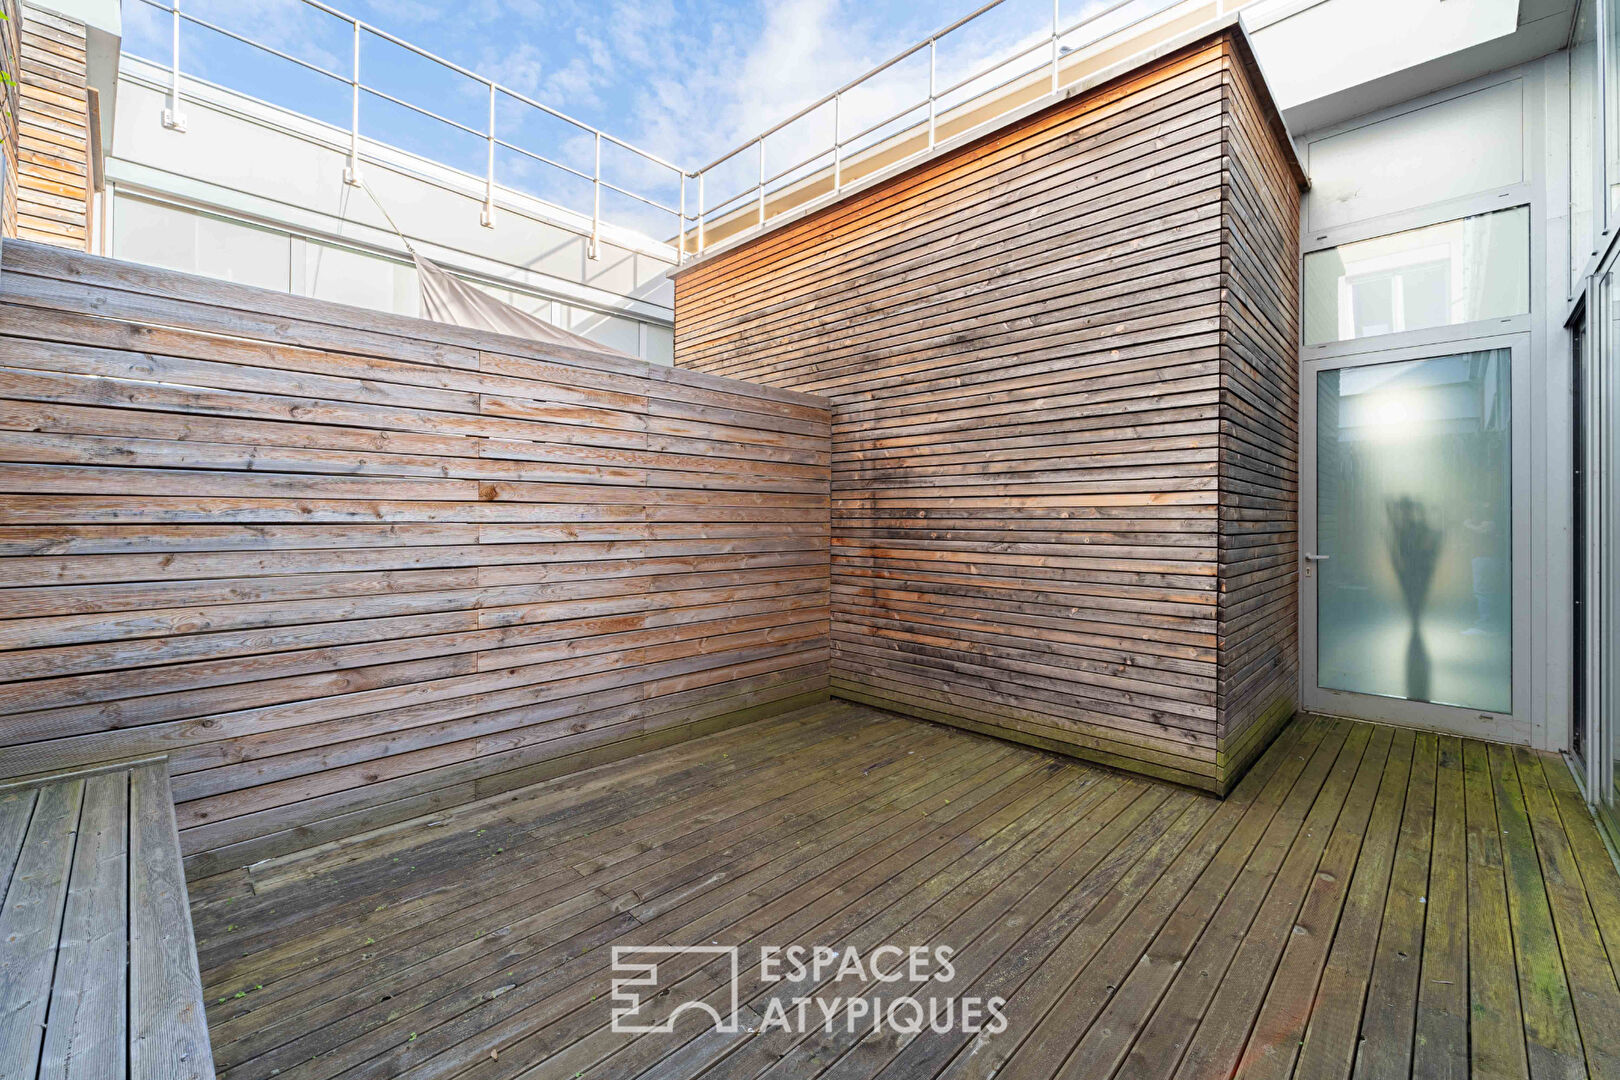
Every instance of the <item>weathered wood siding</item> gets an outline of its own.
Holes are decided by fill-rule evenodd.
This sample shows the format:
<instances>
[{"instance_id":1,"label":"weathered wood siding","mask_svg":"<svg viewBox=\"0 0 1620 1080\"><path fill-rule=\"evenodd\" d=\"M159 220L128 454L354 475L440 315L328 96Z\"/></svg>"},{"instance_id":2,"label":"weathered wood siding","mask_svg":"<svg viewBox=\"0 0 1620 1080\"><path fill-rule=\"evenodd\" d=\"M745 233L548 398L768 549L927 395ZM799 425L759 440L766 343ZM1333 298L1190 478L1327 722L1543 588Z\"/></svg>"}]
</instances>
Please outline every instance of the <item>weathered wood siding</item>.
<instances>
[{"instance_id":1,"label":"weathered wood siding","mask_svg":"<svg viewBox=\"0 0 1620 1080\"><path fill-rule=\"evenodd\" d=\"M1292 164L1268 122L1269 104L1250 65L1234 62L1227 71L1226 147L1223 156L1227 209L1223 221L1222 391L1219 646L1222 774L1235 775L1247 767L1294 712L1298 701L1298 491L1299 387L1297 354L1299 189Z\"/></svg>"},{"instance_id":2,"label":"weathered wood siding","mask_svg":"<svg viewBox=\"0 0 1620 1080\"><path fill-rule=\"evenodd\" d=\"M0 271L0 775L26 774L137 754L167 753L190 873L235 866L825 697L828 653L828 411L811 396L174 274L31 244L7 242Z\"/></svg>"},{"instance_id":3,"label":"weathered wood siding","mask_svg":"<svg viewBox=\"0 0 1620 1080\"><path fill-rule=\"evenodd\" d=\"M700 264L677 276L676 363L698 370L823 394L834 400L833 687L843 695L1223 791L1293 706L1292 550L1294 523L1294 261L1298 174L1268 120L1270 106L1247 75L1241 41L1226 31ZM1231 766L1223 748L1234 736L1245 741Z\"/></svg>"},{"instance_id":4,"label":"weathered wood siding","mask_svg":"<svg viewBox=\"0 0 1620 1080\"><path fill-rule=\"evenodd\" d=\"M9 235L81 250L88 249L89 152L86 31L83 24L61 15L25 5L22 20L18 157L19 185L15 231Z\"/></svg>"},{"instance_id":5,"label":"weathered wood siding","mask_svg":"<svg viewBox=\"0 0 1620 1080\"><path fill-rule=\"evenodd\" d=\"M0 237L15 236L17 223L20 86L21 19L17 0L0 0L0 14L5 17L0 23L0 70L8 77L0 81L0 155L4 160L4 168L0 170Z\"/></svg>"},{"instance_id":6,"label":"weathered wood siding","mask_svg":"<svg viewBox=\"0 0 1620 1080\"><path fill-rule=\"evenodd\" d=\"M172 793L161 761L57 776L34 784L0 784L0 940L6 944L0 975L0 1077L21 1080L215 1080L187 892L176 834Z\"/></svg>"}]
</instances>

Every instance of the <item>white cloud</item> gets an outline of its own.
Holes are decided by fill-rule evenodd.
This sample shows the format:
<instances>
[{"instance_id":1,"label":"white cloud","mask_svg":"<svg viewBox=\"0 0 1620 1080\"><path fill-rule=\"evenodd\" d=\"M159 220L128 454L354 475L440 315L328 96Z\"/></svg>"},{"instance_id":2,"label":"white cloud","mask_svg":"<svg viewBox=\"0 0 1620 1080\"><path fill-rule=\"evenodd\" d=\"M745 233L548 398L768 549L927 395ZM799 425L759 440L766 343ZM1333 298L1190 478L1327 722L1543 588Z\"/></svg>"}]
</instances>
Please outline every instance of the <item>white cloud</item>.
<instances>
[{"instance_id":1,"label":"white cloud","mask_svg":"<svg viewBox=\"0 0 1620 1080\"><path fill-rule=\"evenodd\" d=\"M419 0L371 0L370 7L373 11L375 20L421 24L429 23L443 16L444 12L442 5Z\"/></svg>"},{"instance_id":2,"label":"white cloud","mask_svg":"<svg viewBox=\"0 0 1620 1080\"><path fill-rule=\"evenodd\" d=\"M736 147L926 36L950 15L935 11L905 23L867 13L859 0L777 0L764 6L762 22L753 34L735 23L715 23L704 33L691 31L668 38L669 47L685 61L653 66L633 94L623 135L659 154L695 168ZM929 62L924 50L844 95L839 126L845 138L905 109L913 110L867 139L871 141L925 117ZM1003 20L983 19L953 50L941 47L940 85L982 69L1044 35L1044 27L1030 27L1026 12L1009 3ZM833 108L825 105L768 139L766 169L770 175L831 148ZM708 190L710 206L757 180L758 156L749 149L710 176ZM612 22L643 7L631 0L620 0ZM811 167L831 163L828 155Z\"/></svg>"}]
</instances>

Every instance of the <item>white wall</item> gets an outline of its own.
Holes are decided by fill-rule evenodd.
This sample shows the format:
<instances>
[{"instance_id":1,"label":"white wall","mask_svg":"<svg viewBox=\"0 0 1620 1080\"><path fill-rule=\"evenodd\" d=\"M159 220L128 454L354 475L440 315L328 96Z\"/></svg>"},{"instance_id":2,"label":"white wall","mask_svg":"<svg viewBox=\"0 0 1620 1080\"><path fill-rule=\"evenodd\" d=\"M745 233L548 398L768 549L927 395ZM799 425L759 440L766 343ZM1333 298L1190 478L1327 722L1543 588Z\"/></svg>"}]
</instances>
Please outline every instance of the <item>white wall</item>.
<instances>
[{"instance_id":1,"label":"white wall","mask_svg":"<svg viewBox=\"0 0 1620 1080\"><path fill-rule=\"evenodd\" d=\"M1514 32L1518 24L1519 0L1326 0L1322 2L1268 5L1275 13L1293 12L1263 25L1255 33L1256 48L1279 106L1285 109L1407 69Z\"/></svg>"},{"instance_id":2,"label":"white wall","mask_svg":"<svg viewBox=\"0 0 1620 1080\"><path fill-rule=\"evenodd\" d=\"M1575 0L1254 0L1241 6L1266 80L1296 135L1429 94L1489 73L1526 63L1565 47L1573 19Z\"/></svg>"},{"instance_id":3,"label":"white wall","mask_svg":"<svg viewBox=\"0 0 1620 1080\"><path fill-rule=\"evenodd\" d=\"M347 133L241 96L186 80L183 93L184 133L166 129L160 120L168 99L161 69L124 56L118 82L117 118L109 154L98 251L111 256L405 314L417 314L417 279L403 245L367 192L343 182ZM674 256L673 247L628 231L605 226L596 260L588 257L588 221L515 192L498 189L496 226L481 227L482 181L399 151L367 145L366 184L422 253L506 300L612 347L659 363L672 361L673 289L666 275Z\"/></svg>"}]
</instances>

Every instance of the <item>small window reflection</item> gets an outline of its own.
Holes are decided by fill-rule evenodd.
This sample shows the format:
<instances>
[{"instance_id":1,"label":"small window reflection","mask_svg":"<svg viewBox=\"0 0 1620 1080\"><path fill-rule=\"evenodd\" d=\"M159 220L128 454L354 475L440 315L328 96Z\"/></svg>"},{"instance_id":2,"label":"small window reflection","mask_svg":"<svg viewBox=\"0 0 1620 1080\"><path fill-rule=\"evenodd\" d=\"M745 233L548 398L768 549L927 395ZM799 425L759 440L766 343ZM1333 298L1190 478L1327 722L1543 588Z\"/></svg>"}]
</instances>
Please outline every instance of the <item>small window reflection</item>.
<instances>
[{"instance_id":1,"label":"small window reflection","mask_svg":"<svg viewBox=\"0 0 1620 1080\"><path fill-rule=\"evenodd\" d=\"M1529 311L1529 211L1524 206L1344 245L1305 256L1305 332L1307 345L1353 339L1522 314Z\"/></svg>"}]
</instances>

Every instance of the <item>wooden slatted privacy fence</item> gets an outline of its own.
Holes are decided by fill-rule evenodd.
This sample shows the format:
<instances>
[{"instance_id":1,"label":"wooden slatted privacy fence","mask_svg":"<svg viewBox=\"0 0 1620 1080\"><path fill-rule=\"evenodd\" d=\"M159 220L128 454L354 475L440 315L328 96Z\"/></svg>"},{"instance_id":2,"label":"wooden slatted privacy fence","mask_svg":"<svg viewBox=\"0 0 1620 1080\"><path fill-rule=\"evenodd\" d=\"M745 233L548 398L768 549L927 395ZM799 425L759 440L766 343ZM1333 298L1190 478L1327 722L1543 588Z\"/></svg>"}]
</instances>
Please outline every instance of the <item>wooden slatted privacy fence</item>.
<instances>
[{"instance_id":1,"label":"wooden slatted privacy fence","mask_svg":"<svg viewBox=\"0 0 1620 1080\"><path fill-rule=\"evenodd\" d=\"M833 690L845 696L1224 791L1293 711L1296 699L1297 290L1298 166L1239 31L1231 27L748 243L699 262L677 275L676 363L697 370L821 394L833 399Z\"/></svg>"},{"instance_id":2,"label":"wooden slatted privacy fence","mask_svg":"<svg viewBox=\"0 0 1620 1080\"><path fill-rule=\"evenodd\" d=\"M0 0L0 66L7 77L0 80L0 158L4 159L0 172L0 236L8 237L17 235L19 196L19 174L18 163L20 132L21 15L18 0Z\"/></svg>"},{"instance_id":3,"label":"wooden slatted privacy fence","mask_svg":"<svg viewBox=\"0 0 1620 1080\"><path fill-rule=\"evenodd\" d=\"M86 251L89 233L88 211L91 193L89 92L87 81L88 48L86 26L76 19L29 5L19 12L7 10L19 25L17 63L10 71L16 80L15 93L6 93L6 104L15 106L16 189L8 206L5 234Z\"/></svg>"},{"instance_id":4,"label":"wooden slatted privacy fence","mask_svg":"<svg viewBox=\"0 0 1620 1080\"><path fill-rule=\"evenodd\" d=\"M393 822L824 697L828 678L829 413L812 395L395 317L8 240L0 264L0 775L22 775L138 755L167 754L187 871L194 877Z\"/></svg>"}]
</instances>

